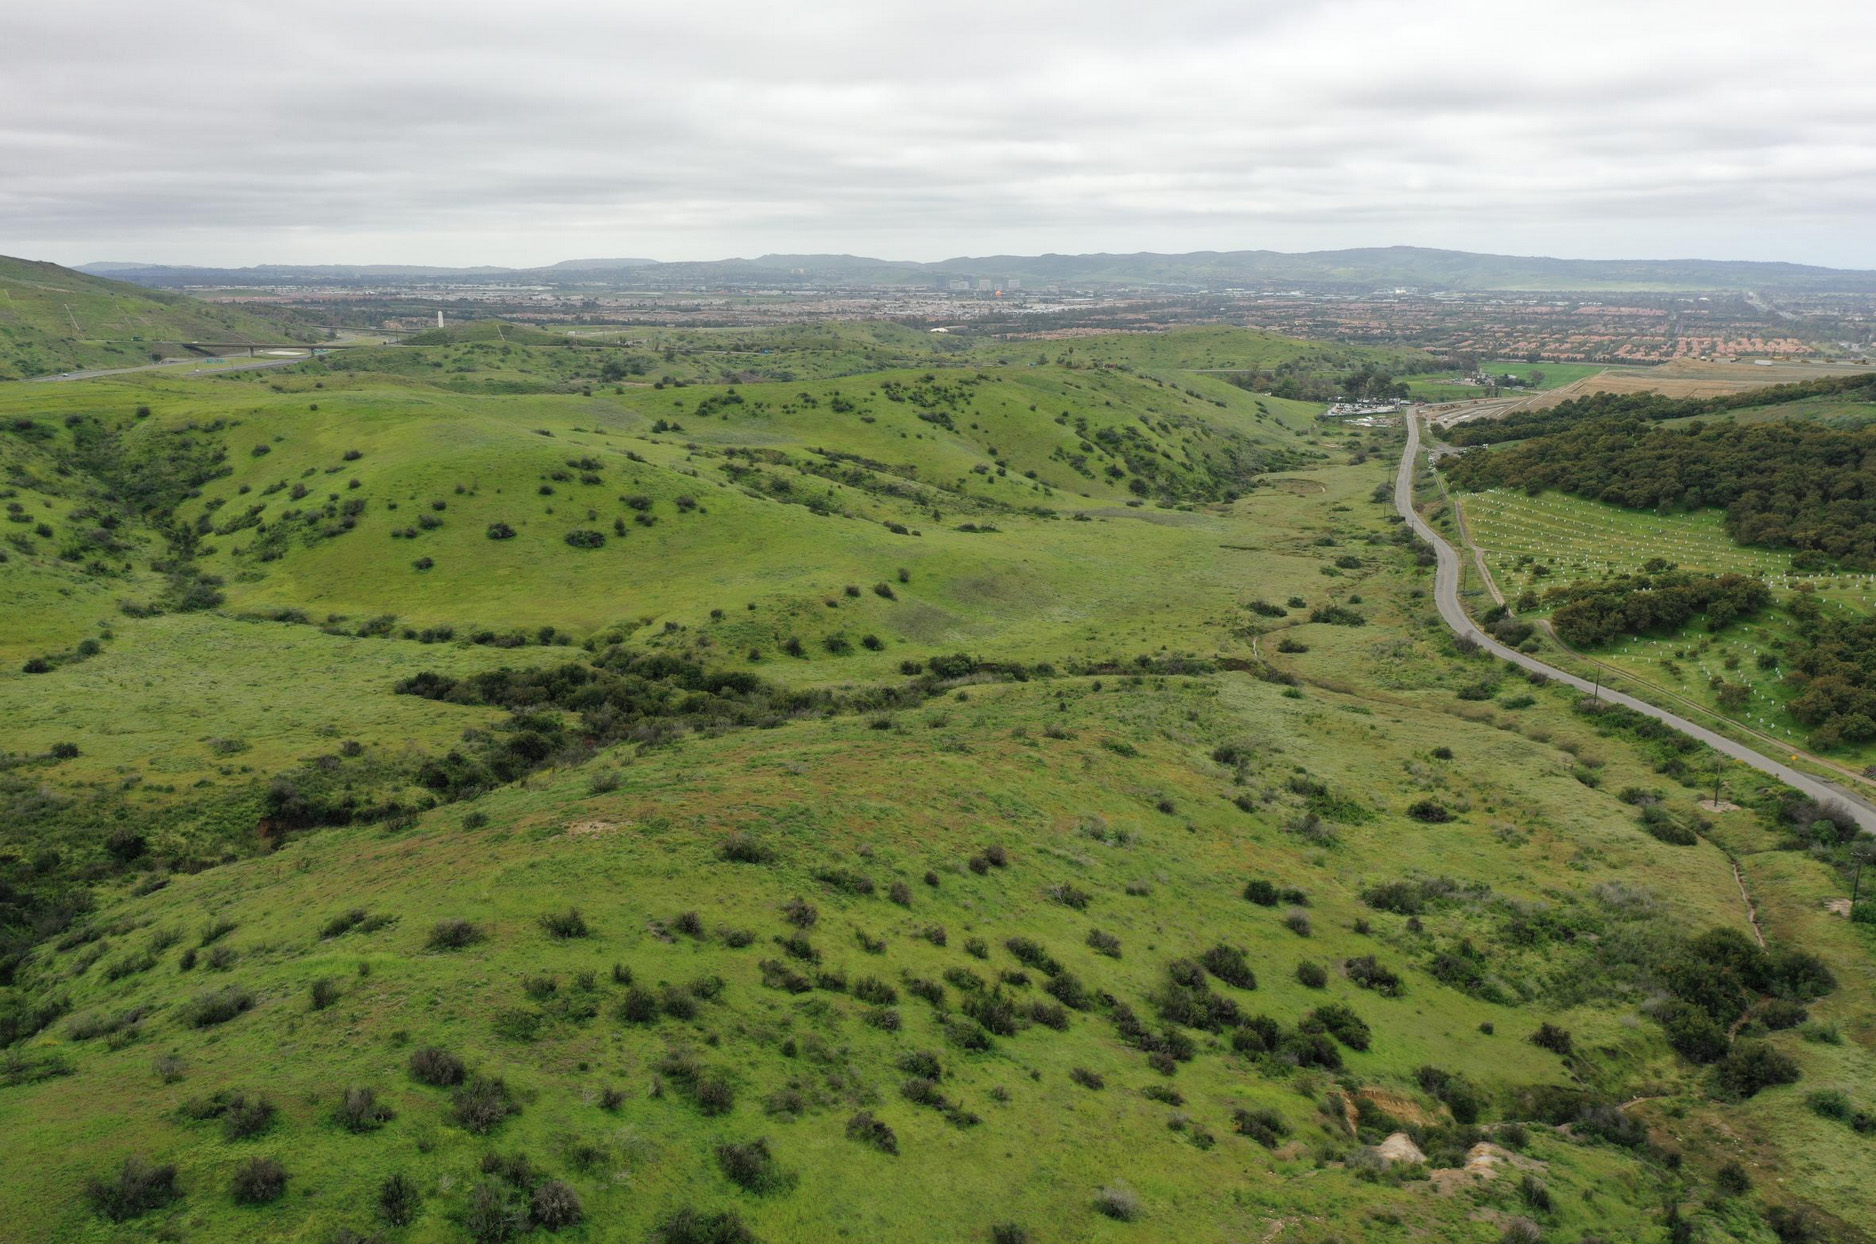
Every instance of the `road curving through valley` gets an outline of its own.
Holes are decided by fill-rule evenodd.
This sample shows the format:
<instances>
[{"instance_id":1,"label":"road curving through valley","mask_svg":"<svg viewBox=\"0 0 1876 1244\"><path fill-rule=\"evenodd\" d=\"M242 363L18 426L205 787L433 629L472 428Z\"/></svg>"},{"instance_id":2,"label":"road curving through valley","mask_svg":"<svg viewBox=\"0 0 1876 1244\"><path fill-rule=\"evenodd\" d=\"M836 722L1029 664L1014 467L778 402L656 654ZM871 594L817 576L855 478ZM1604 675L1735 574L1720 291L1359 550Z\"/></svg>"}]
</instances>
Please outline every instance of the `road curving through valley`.
<instances>
[{"instance_id":1,"label":"road curving through valley","mask_svg":"<svg viewBox=\"0 0 1876 1244\"><path fill-rule=\"evenodd\" d=\"M1435 600L1441 617L1456 634L1471 639L1494 656L1665 723L1729 757L1772 776L1817 801L1842 807L1866 833L1876 834L1876 808L1851 791L1801 771L1651 703L1592 683L1512 648L1483 632L1465 612L1459 600L1460 562L1457 551L1420 516L1413 502L1413 476L1419 455L1420 433L1418 418L1411 411L1404 414L1407 433L1406 446L1396 475L1395 507L1414 532L1433 547L1436 553Z\"/></svg>"}]
</instances>

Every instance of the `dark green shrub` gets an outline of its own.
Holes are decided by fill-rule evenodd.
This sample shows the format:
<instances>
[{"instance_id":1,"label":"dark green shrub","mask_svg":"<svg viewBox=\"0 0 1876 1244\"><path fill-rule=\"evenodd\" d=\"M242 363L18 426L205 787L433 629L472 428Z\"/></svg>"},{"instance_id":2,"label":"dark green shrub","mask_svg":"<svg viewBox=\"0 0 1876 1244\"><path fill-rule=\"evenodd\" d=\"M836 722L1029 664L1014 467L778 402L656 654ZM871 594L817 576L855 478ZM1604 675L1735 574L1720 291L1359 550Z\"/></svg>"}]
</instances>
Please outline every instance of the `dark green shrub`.
<instances>
[{"instance_id":1,"label":"dark green shrub","mask_svg":"<svg viewBox=\"0 0 1876 1244\"><path fill-rule=\"evenodd\" d=\"M1267 1149L1275 1149L1289 1133L1290 1129L1281 1115L1269 1108L1250 1110L1241 1108L1233 1111L1233 1123L1237 1132L1250 1138Z\"/></svg>"},{"instance_id":2,"label":"dark green shrub","mask_svg":"<svg viewBox=\"0 0 1876 1244\"><path fill-rule=\"evenodd\" d=\"M1060 965L1041 945L1026 937L1019 936L1006 939L1005 947L1019 962L1046 975L1054 976L1061 971Z\"/></svg>"},{"instance_id":3,"label":"dark green shrub","mask_svg":"<svg viewBox=\"0 0 1876 1244\"><path fill-rule=\"evenodd\" d=\"M790 957L804 962L816 964L821 963L821 952L801 933L795 933L784 937L775 937L775 941Z\"/></svg>"},{"instance_id":4,"label":"dark green shrub","mask_svg":"<svg viewBox=\"0 0 1876 1244\"><path fill-rule=\"evenodd\" d=\"M790 993L806 993L813 989L813 983L809 978L780 961L766 958L759 963L765 987L783 990Z\"/></svg>"},{"instance_id":5,"label":"dark green shrub","mask_svg":"<svg viewBox=\"0 0 1876 1244\"><path fill-rule=\"evenodd\" d=\"M471 1190L468 1204L462 1218L463 1228L477 1244L504 1244L515 1239L528 1229L530 1221L527 1209L518 1202L513 1192L501 1182L492 1179L483 1181Z\"/></svg>"},{"instance_id":6,"label":"dark green shrub","mask_svg":"<svg viewBox=\"0 0 1876 1244\"><path fill-rule=\"evenodd\" d=\"M783 1171L775 1161L764 1137L740 1144L723 1143L716 1148L717 1161L726 1178L746 1190L762 1196L784 1192L795 1185L796 1177L791 1173Z\"/></svg>"},{"instance_id":7,"label":"dark green shrub","mask_svg":"<svg viewBox=\"0 0 1876 1244\"><path fill-rule=\"evenodd\" d=\"M1306 1018L1305 1023L1312 1020L1347 1047L1359 1051L1368 1050L1371 1040L1371 1030L1353 1009L1342 1003L1330 1003L1313 1009Z\"/></svg>"},{"instance_id":8,"label":"dark green shrub","mask_svg":"<svg viewBox=\"0 0 1876 1244\"><path fill-rule=\"evenodd\" d=\"M734 1108L735 1095L733 1086L719 1075L711 1074L699 1079L694 1086L693 1093L696 1103L703 1114L712 1118L727 1113Z\"/></svg>"},{"instance_id":9,"label":"dark green shrub","mask_svg":"<svg viewBox=\"0 0 1876 1244\"><path fill-rule=\"evenodd\" d=\"M1812 1244L1825 1238L1822 1230L1807 1210L1801 1207L1775 1205L1768 1208L1765 1215L1767 1225L1782 1244Z\"/></svg>"},{"instance_id":10,"label":"dark green shrub","mask_svg":"<svg viewBox=\"0 0 1876 1244\"><path fill-rule=\"evenodd\" d=\"M415 1181L399 1171L387 1177L380 1185L378 1197L378 1210L380 1217L393 1226L406 1226L415 1220L421 1208L422 1195Z\"/></svg>"},{"instance_id":11,"label":"dark green shrub","mask_svg":"<svg viewBox=\"0 0 1876 1244\"><path fill-rule=\"evenodd\" d=\"M603 532L590 529L575 529L567 532L563 538L567 545L581 549L596 549L604 546L606 538Z\"/></svg>"},{"instance_id":12,"label":"dark green shrub","mask_svg":"<svg viewBox=\"0 0 1876 1244\"><path fill-rule=\"evenodd\" d=\"M1326 987L1328 980L1328 974L1325 968L1318 964L1310 961L1302 961L1297 964L1296 973L1297 980L1308 988L1319 989Z\"/></svg>"},{"instance_id":13,"label":"dark green shrub","mask_svg":"<svg viewBox=\"0 0 1876 1244\"><path fill-rule=\"evenodd\" d=\"M1028 1232L1018 1224L1006 1222L993 1225L990 1229L991 1244L1029 1244Z\"/></svg>"},{"instance_id":14,"label":"dark green shrub","mask_svg":"<svg viewBox=\"0 0 1876 1244\"><path fill-rule=\"evenodd\" d=\"M1839 1090L1816 1090L1807 1095L1806 1104L1815 1114L1841 1122L1849 1122L1854 1115L1854 1107L1848 1095Z\"/></svg>"},{"instance_id":15,"label":"dark green shrub","mask_svg":"<svg viewBox=\"0 0 1876 1244\"><path fill-rule=\"evenodd\" d=\"M1424 799L1414 802L1407 810L1408 815L1415 820L1431 824L1446 823L1453 819L1452 811L1434 800Z\"/></svg>"},{"instance_id":16,"label":"dark green shrub","mask_svg":"<svg viewBox=\"0 0 1876 1244\"><path fill-rule=\"evenodd\" d=\"M360 1134L376 1130L395 1116L395 1111L388 1105L377 1100L374 1090L368 1087L353 1087L345 1091L335 1111L335 1120L349 1131Z\"/></svg>"},{"instance_id":17,"label":"dark green shrub","mask_svg":"<svg viewBox=\"0 0 1876 1244\"><path fill-rule=\"evenodd\" d=\"M1084 1067L1077 1066L1072 1068L1069 1074L1071 1080L1084 1087L1093 1090L1101 1090L1105 1088L1105 1079L1099 1073Z\"/></svg>"},{"instance_id":18,"label":"dark green shrub","mask_svg":"<svg viewBox=\"0 0 1876 1244\"><path fill-rule=\"evenodd\" d=\"M706 1215L686 1205L660 1223L652 1235L656 1244L760 1244L759 1240L734 1211L725 1211Z\"/></svg>"},{"instance_id":19,"label":"dark green shrub","mask_svg":"<svg viewBox=\"0 0 1876 1244\"><path fill-rule=\"evenodd\" d=\"M850 870L838 868L819 869L813 874L816 880L841 893L864 896L873 894L876 888L875 883L868 877Z\"/></svg>"},{"instance_id":20,"label":"dark green shrub","mask_svg":"<svg viewBox=\"0 0 1876 1244\"><path fill-rule=\"evenodd\" d=\"M186 1023L197 1028L204 1028L224 1023L251 1009L254 1004L253 994L242 986L231 985L215 991L199 994L182 1008L181 1014Z\"/></svg>"},{"instance_id":21,"label":"dark green shrub","mask_svg":"<svg viewBox=\"0 0 1876 1244\"><path fill-rule=\"evenodd\" d=\"M1092 1004L1092 999L1084 985L1073 973L1059 971L1043 985L1044 990L1065 1006L1075 1010L1087 1010Z\"/></svg>"},{"instance_id":22,"label":"dark green shrub","mask_svg":"<svg viewBox=\"0 0 1876 1244\"><path fill-rule=\"evenodd\" d=\"M1054 901L1078 911L1085 910L1092 900L1092 895L1071 883L1063 882L1050 887L1046 892L1048 897Z\"/></svg>"},{"instance_id":23,"label":"dark green shrub","mask_svg":"<svg viewBox=\"0 0 1876 1244\"><path fill-rule=\"evenodd\" d=\"M1640 815L1642 827L1654 838L1669 845L1686 846L1696 845L1699 840L1697 834L1666 809L1657 805L1642 807Z\"/></svg>"},{"instance_id":24,"label":"dark green shrub","mask_svg":"<svg viewBox=\"0 0 1876 1244\"><path fill-rule=\"evenodd\" d=\"M1726 1054L1730 1044L1726 1030L1712 1019L1704 1009L1675 999L1660 1006L1655 1013L1671 1046L1680 1054L1691 1061L1702 1064L1715 1062Z\"/></svg>"},{"instance_id":25,"label":"dark green shrub","mask_svg":"<svg viewBox=\"0 0 1876 1244\"><path fill-rule=\"evenodd\" d=\"M439 1087L451 1087L462 1084L466 1077L466 1069L462 1060L453 1054L439 1047L425 1046L414 1051L410 1057L408 1066L411 1076L423 1084Z\"/></svg>"},{"instance_id":26,"label":"dark green shrub","mask_svg":"<svg viewBox=\"0 0 1876 1244\"><path fill-rule=\"evenodd\" d=\"M1105 1216L1120 1221L1132 1222L1141 1216L1142 1208L1139 1198L1129 1189L1118 1185L1104 1188L1097 1193L1094 1203L1096 1210Z\"/></svg>"},{"instance_id":27,"label":"dark green shrub","mask_svg":"<svg viewBox=\"0 0 1876 1244\"><path fill-rule=\"evenodd\" d=\"M509 1116L521 1112L504 1080L498 1077L478 1075L467 1080L452 1094L452 1119L465 1130L478 1135L489 1133Z\"/></svg>"},{"instance_id":28,"label":"dark green shrub","mask_svg":"<svg viewBox=\"0 0 1876 1244\"><path fill-rule=\"evenodd\" d=\"M897 991L891 985L872 977L860 977L853 982L851 991L856 1000L873 1005L883 1006L894 1005L897 1001Z\"/></svg>"},{"instance_id":29,"label":"dark green shrub","mask_svg":"<svg viewBox=\"0 0 1876 1244\"><path fill-rule=\"evenodd\" d=\"M284 1194L288 1177L287 1171L274 1159L269 1157L254 1157L238 1167L231 1183L231 1194L236 1204L253 1206L271 1203Z\"/></svg>"},{"instance_id":30,"label":"dark green shrub","mask_svg":"<svg viewBox=\"0 0 1876 1244\"><path fill-rule=\"evenodd\" d=\"M514 537L516 533L514 528L505 522L496 521L487 527L487 537L492 540L506 540Z\"/></svg>"},{"instance_id":31,"label":"dark green shrub","mask_svg":"<svg viewBox=\"0 0 1876 1244\"><path fill-rule=\"evenodd\" d=\"M310 1006L313 1011L324 1010L338 1000L342 993L335 978L323 977L313 981L310 992Z\"/></svg>"},{"instance_id":32,"label":"dark green shrub","mask_svg":"<svg viewBox=\"0 0 1876 1244\"><path fill-rule=\"evenodd\" d=\"M535 1225L554 1231L578 1224L583 1218L583 1205L575 1190L564 1181L551 1179L537 1185L530 1199L530 1217Z\"/></svg>"},{"instance_id":33,"label":"dark green shrub","mask_svg":"<svg viewBox=\"0 0 1876 1244\"><path fill-rule=\"evenodd\" d=\"M1243 894L1245 899L1261 906L1275 907L1280 901L1279 889L1271 882L1261 879L1254 879L1246 883Z\"/></svg>"},{"instance_id":34,"label":"dark green shrub","mask_svg":"<svg viewBox=\"0 0 1876 1244\"><path fill-rule=\"evenodd\" d=\"M1800 1074L1797 1064L1791 1057L1764 1041L1741 1040L1734 1043L1728 1054L1716 1066L1716 1078L1723 1091L1738 1098L1751 1098L1763 1088L1796 1082Z\"/></svg>"},{"instance_id":35,"label":"dark green shrub","mask_svg":"<svg viewBox=\"0 0 1876 1244\"><path fill-rule=\"evenodd\" d=\"M1356 957L1345 961L1344 969L1350 980L1359 987L1371 989L1383 996L1392 997L1399 996L1403 991L1403 982L1397 974L1379 963L1373 955Z\"/></svg>"},{"instance_id":36,"label":"dark green shrub","mask_svg":"<svg viewBox=\"0 0 1876 1244\"><path fill-rule=\"evenodd\" d=\"M115 1176L108 1178L94 1178L87 1182L87 1197L98 1214L113 1222L124 1222L169 1204L183 1195L177 1184L177 1167L169 1164L158 1165L134 1157L125 1160Z\"/></svg>"},{"instance_id":37,"label":"dark green shrub","mask_svg":"<svg viewBox=\"0 0 1876 1244\"><path fill-rule=\"evenodd\" d=\"M1429 1065L1418 1069L1416 1077L1422 1088L1448 1106L1456 1122L1463 1125L1475 1124L1484 1104L1482 1094L1472 1083L1460 1075Z\"/></svg>"},{"instance_id":38,"label":"dark green shrub","mask_svg":"<svg viewBox=\"0 0 1876 1244\"><path fill-rule=\"evenodd\" d=\"M229 1142L253 1138L264 1133L272 1126L277 1114L275 1106L265 1098L257 1095L251 1097L237 1091L228 1097L221 1113L224 1135Z\"/></svg>"},{"instance_id":39,"label":"dark green shrub","mask_svg":"<svg viewBox=\"0 0 1876 1244\"><path fill-rule=\"evenodd\" d=\"M888 1154L897 1154L898 1150L896 1135L892 1128L867 1111L862 1111L851 1117L846 1126L846 1134L848 1138L870 1146Z\"/></svg>"},{"instance_id":40,"label":"dark green shrub","mask_svg":"<svg viewBox=\"0 0 1876 1244\"><path fill-rule=\"evenodd\" d=\"M1246 959L1244 952L1238 948L1220 944L1205 952L1200 961L1207 971L1216 978L1236 987L1249 990L1257 987L1256 978Z\"/></svg>"},{"instance_id":41,"label":"dark green shrub","mask_svg":"<svg viewBox=\"0 0 1876 1244\"><path fill-rule=\"evenodd\" d=\"M570 908L563 912L545 913L538 918L541 926L551 937L561 940L588 937L590 931L582 915L577 908Z\"/></svg>"},{"instance_id":42,"label":"dark green shrub","mask_svg":"<svg viewBox=\"0 0 1876 1244\"><path fill-rule=\"evenodd\" d=\"M659 1017L661 1010L659 996L650 990L640 987L632 987L627 991L618 1008L618 1016L624 1022L634 1024L652 1023Z\"/></svg>"},{"instance_id":43,"label":"dark green shrub","mask_svg":"<svg viewBox=\"0 0 1876 1244\"><path fill-rule=\"evenodd\" d=\"M990 1033L1002 1036L1014 1036L1017 1030L1017 1012L1014 1004L1000 990L990 993L972 992L965 998L961 1010Z\"/></svg>"},{"instance_id":44,"label":"dark green shrub","mask_svg":"<svg viewBox=\"0 0 1876 1244\"><path fill-rule=\"evenodd\" d=\"M719 848L719 856L727 861L760 864L767 864L774 860L775 852L746 833L738 831L730 834Z\"/></svg>"},{"instance_id":45,"label":"dark green shrub","mask_svg":"<svg viewBox=\"0 0 1876 1244\"><path fill-rule=\"evenodd\" d=\"M483 933L476 925L466 919L454 918L437 922L433 927L428 938L428 947L437 950L459 949L483 940Z\"/></svg>"},{"instance_id":46,"label":"dark green shrub","mask_svg":"<svg viewBox=\"0 0 1876 1244\"><path fill-rule=\"evenodd\" d=\"M1573 1052L1573 1040L1569 1031L1546 1021L1529 1038L1531 1042L1562 1057L1569 1057Z\"/></svg>"}]
</instances>

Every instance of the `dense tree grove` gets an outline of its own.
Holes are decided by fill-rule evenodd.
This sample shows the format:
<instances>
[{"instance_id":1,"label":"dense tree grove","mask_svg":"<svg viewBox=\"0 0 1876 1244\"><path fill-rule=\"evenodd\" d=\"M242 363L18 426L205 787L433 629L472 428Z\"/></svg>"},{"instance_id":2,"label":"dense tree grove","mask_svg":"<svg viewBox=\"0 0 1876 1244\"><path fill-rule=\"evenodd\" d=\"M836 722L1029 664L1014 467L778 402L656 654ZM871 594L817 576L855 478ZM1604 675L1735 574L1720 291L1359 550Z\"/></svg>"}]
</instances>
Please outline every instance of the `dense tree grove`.
<instances>
[{"instance_id":1,"label":"dense tree grove","mask_svg":"<svg viewBox=\"0 0 1876 1244\"><path fill-rule=\"evenodd\" d=\"M1842 431L1798 421L1744 425L1692 423L1677 429L1656 428L1636 417L1590 419L1564 431L1497 449L1464 454L1446 465L1447 476L1461 489L1509 487L1535 492L1550 488L1627 507L1668 510L1724 507L1728 532L1742 544L1796 549L1795 567L1821 570L1829 559L1860 570L1876 567L1876 429Z\"/></svg>"},{"instance_id":2,"label":"dense tree grove","mask_svg":"<svg viewBox=\"0 0 1876 1244\"><path fill-rule=\"evenodd\" d=\"M1811 746L1824 748L1876 739L1876 618L1826 615L1813 599L1800 595L1790 603L1800 625L1800 640L1786 649L1786 681L1800 692L1786 705L1794 717L1812 728Z\"/></svg>"},{"instance_id":3,"label":"dense tree grove","mask_svg":"<svg viewBox=\"0 0 1876 1244\"><path fill-rule=\"evenodd\" d=\"M1655 393L1596 393L1586 397L1567 400L1550 409L1513 413L1501 419L1478 421L1453 428L1445 438L1454 445L1471 446L1527 439L1565 431L1592 418L1623 417L1651 422L1708 415L1734 410L1786 404L1814 397L1840 395L1876 398L1876 374L1867 372L1762 388L1735 394L1701 398L1671 398Z\"/></svg>"},{"instance_id":4,"label":"dense tree grove","mask_svg":"<svg viewBox=\"0 0 1876 1244\"><path fill-rule=\"evenodd\" d=\"M1718 631L1735 618L1754 614L1771 603L1771 594L1761 581L1741 575L1704 576L1670 571L1653 574L1623 575L1611 580L1577 582L1552 588L1544 596L1545 603L1556 608L1552 621L1564 641L1579 646L1598 646L1626 634L1673 633L1701 614L1710 630Z\"/></svg>"}]
</instances>

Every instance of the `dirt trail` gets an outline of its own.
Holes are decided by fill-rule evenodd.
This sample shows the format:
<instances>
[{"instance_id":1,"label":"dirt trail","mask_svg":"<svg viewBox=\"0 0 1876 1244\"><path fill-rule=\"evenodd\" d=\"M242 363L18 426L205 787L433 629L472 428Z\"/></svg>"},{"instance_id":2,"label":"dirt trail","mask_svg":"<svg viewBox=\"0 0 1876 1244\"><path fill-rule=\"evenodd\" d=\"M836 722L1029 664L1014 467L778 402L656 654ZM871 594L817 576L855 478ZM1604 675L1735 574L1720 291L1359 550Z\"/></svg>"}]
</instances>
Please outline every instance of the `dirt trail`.
<instances>
[{"instance_id":1,"label":"dirt trail","mask_svg":"<svg viewBox=\"0 0 1876 1244\"><path fill-rule=\"evenodd\" d=\"M1755 905L1748 892L1743 877L1743 873L1737 860L1729 857L1734 877L1744 903L1751 928L1756 940L1762 949L1766 947L1766 941L1759 923Z\"/></svg>"}]
</instances>

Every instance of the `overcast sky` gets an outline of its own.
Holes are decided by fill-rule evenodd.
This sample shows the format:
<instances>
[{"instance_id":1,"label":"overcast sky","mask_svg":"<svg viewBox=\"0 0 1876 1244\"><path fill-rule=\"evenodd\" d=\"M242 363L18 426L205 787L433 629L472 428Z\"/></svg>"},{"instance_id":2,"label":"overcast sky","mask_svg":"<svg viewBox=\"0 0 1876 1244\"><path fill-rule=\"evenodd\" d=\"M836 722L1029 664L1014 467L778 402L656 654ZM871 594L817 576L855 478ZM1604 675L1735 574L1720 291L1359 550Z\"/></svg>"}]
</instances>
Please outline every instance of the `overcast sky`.
<instances>
[{"instance_id":1,"label":"overcast sky","mask_svg":"<svg viewBox=\"0 0 1876 1244\"><path fill-rule=\"evenodd\" d=\"M716 258L769 252L834 251L909 259L1008 253L1419 245L1575 257L1747 257L1876 269L1876 5L1858 1L1385 0L1062 0L767 0L582 0L328 0L301 6L237 0L20 0L0 12L0 252L77 263L102 259L211 264L358 262L531 265L578 257Z\"/></svg>"}]
</instances>

